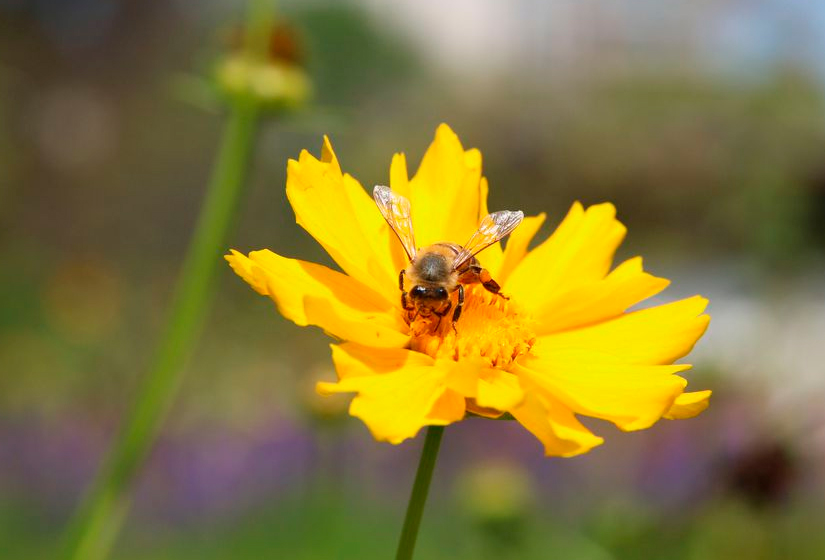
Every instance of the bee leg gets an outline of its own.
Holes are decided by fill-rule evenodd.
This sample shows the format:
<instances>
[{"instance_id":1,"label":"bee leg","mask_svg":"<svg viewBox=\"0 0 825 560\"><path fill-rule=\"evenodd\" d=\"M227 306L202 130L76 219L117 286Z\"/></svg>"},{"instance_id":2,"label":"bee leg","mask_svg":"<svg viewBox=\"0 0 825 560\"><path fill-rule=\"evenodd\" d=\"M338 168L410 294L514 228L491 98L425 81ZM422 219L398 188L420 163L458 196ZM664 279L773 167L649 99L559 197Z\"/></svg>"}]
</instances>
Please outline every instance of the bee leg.
<instances>
[{"instance_id":1,"label":"bee leg","mask_svg":"<svg viewBox=\"0 0 825 560\"><path fill-rule=\"evenodd\" d=\"M436 331L439 329L442 318L449 312L452 306L452 302L448 300L448 305L443 311L439 312L432 311L438 318L437 322L434 329Z\"/></svg>"},{"instance_id":2,"label":"bee leg","mask_svg":"<svg viewBox=\"0 0 825 560\"><path fill-rule=\"evenodd\" d=\"M461 314L464 303L464 289L463 285L459 284L457 289L458 291L458 297L457 304L453 313L452 322L455 329L455 324L459 318Z\"/></svg>"},{"instance_id":3,"label":"bee leg","mask_svg":"<svg viewBox=\"0 0 825 560\"><path fill-rule=\"evenodd\" d=\"M490 281L482 284L485 289L498 296L506 300L510 300L509 296L504 295L500 290L501 289L498 283L491 279Z\"/></svg>"},{"instance_id":4,"label":"bee leg","mask_svg":"<svg viewBox=\"0 0 825 560\"><path fill-rule=\"evenodd\" d=\"M490 273L486 269L482 269L479 273L479 280L484 288L490 292L499 296L505 299L505 300L509 300L509 298L500 292L501 289L499 284L493 279Z\"/></svg>"},{"instance_id":5,"label":"bee leg","mask_svg":"<svg viewBox=\"0 0 825 560\"><path fill-rule=\"evenodd\" d=\"M404 285L405 271L406 270L402 269L399 274L398 280L399 286L399 290L403 291L404 293Z\"/></svg>"},{"instance_id":6,"label":"bee leg","mask_svg":"<svg viewBox=\"0 0 825 560\"><path fill-rule=\"evenodd\" d=\"M409 301L408 293L402 290L401 297L401 303L402 307L406 312L407 321L411 322L416 318L412 313L415 309L415 305Z\"/></svg>"}]
</instances>

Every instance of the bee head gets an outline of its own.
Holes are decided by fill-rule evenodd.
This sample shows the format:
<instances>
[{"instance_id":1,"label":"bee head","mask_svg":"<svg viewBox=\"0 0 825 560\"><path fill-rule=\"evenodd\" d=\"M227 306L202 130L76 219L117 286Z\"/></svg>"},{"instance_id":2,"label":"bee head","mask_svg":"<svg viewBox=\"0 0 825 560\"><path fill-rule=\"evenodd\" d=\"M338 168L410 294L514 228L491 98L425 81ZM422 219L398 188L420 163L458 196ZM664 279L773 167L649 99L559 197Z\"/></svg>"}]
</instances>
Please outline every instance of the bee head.
<instances>
[{"instance_id":1,"label":"bee head","mask_svg":"<svg viewBox=\"0 0 825 560\"><path fill-rule=\"evenodd\" d=\"M431 287L420 285L415 285L410 292L411 298L415 300L431 300L442 301L448 299L449 295L448 291L443 286L435 286Z\"/></svg>"}]
</instances>

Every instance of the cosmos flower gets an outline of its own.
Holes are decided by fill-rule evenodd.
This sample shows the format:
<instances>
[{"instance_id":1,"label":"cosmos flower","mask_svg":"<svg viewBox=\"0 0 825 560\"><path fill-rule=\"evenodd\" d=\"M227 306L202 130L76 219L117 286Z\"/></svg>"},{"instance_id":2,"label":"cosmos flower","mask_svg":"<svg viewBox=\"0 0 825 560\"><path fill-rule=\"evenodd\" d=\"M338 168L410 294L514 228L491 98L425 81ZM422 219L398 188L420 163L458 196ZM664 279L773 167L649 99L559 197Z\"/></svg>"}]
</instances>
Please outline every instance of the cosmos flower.
<instances>
[{"instance_id":1,"label":"cosmos flower","mask_svg":"<svg viewBox=\"0 0 825 560\"><path fill-rule=\"evenodd\" d=\"M356 393L348 410L366 424L376 439L397 443L412 437L425 425L449 425L470 415L513 418L542 442L547 455L572 456L588 451L604 441L579 422L578 414L607 420L624 430L646 429L661 418L678 419L695 416L707 407L711 391L685 392L687 381L677 374L691 367L673 362L687 354L708 326L707 299L696 296L663 305L628 312L629 308L662 291L670 282L645 272L638 256L611 268L614 254L627 230L615 217L615 208L608 203L585 207L576 202L550 237L528 250L546 215L526 217L502 247L498 242L476 256L507 297L497 296L476 283L465 286L465 302L458 322L423 323L402 308L397 276L409 263L401 244L383 218L372 198L357 180L343 172L327 138L319 160L305 151L288 163L286 192L299 224L322 245L342 271L260 250L244 255L234 250L226 257L235 272L261 294L272 298L283 315L297 324L317 326L336 339L331 352L339 380L317 384L320 393ZM441 124L415 175L409 179L404 154L395 154L390 167L390 188L410 200L416 240L419 248L442 241L465 243L487 213L487 181L481 174L481 152L465 149L450 128Z\"/></svg>"}]
</instances>

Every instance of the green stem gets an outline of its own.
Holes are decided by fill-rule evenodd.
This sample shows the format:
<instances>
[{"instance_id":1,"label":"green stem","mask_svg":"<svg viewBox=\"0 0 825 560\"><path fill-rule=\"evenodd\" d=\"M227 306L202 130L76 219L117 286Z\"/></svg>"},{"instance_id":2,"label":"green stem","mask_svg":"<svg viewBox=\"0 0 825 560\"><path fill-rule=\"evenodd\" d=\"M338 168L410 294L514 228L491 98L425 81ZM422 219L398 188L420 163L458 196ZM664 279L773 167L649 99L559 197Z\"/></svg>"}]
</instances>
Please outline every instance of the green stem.
<instances>
[{"instance_id":1,"label":"green stem","mask_svg":"<svg viewBox=\"0 0 825 560\"><path fill-rule=\"evenodd\" d=\"M226 234L234 215L246 178L259 120L259 102L251 96L239 96L232 101L218 156L198 220L174 294L166 325L147 374L143 379L135 403L90 491L69 525L66 535L64 557L74 560L99 560L107 558L129 508L131 486L155 439L179 388L185 364L201 332L223 252ZM270 21L269 0L252 0L248 17L249 28L266 31L260 20Z\"/></svg>"},{"instance_id":2,"label":"green stem","mask_svg":"<svg viewBox=\"0 0 825 560\"><path fill-rule=\"evenodd\" d=\"M416 476L408 505L396 555L396 560L411 560L412 558L420 523L427 497L434 467L436 462L444 429L442 426L430 426L427 431L425 440Z\"/></svg>"}]
</instances>

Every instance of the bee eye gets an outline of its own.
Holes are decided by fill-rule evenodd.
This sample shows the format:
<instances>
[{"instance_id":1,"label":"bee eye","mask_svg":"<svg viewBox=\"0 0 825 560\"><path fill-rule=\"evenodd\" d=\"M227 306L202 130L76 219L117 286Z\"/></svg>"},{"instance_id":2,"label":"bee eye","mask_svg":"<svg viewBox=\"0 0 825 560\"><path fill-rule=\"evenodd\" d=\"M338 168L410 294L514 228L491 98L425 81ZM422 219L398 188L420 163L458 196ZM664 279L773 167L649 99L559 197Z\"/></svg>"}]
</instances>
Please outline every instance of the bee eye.
<instances>
[{"instance_id":1,"label":"bee eye","mask_svg":"<svg viewBox=\"0 0 825 560\"><path fill-rule=\"evenodd\" d=\"M439 287L436 291L436 295L438 299L446 299L448 296L447 290L443 287Z\"/></svg>"},{"instance_id":2,"label":"bee eye","mask_svg":"<svg viewBox=\"0 0 825 560\"><path fill-rule=\"evenodd\" d=\"M422 286L418 285L419 286L414 286L411 291L411 295L415 297L420 297L424 296L426 292L426 288Z\"/></svg>"}]
</instances>

